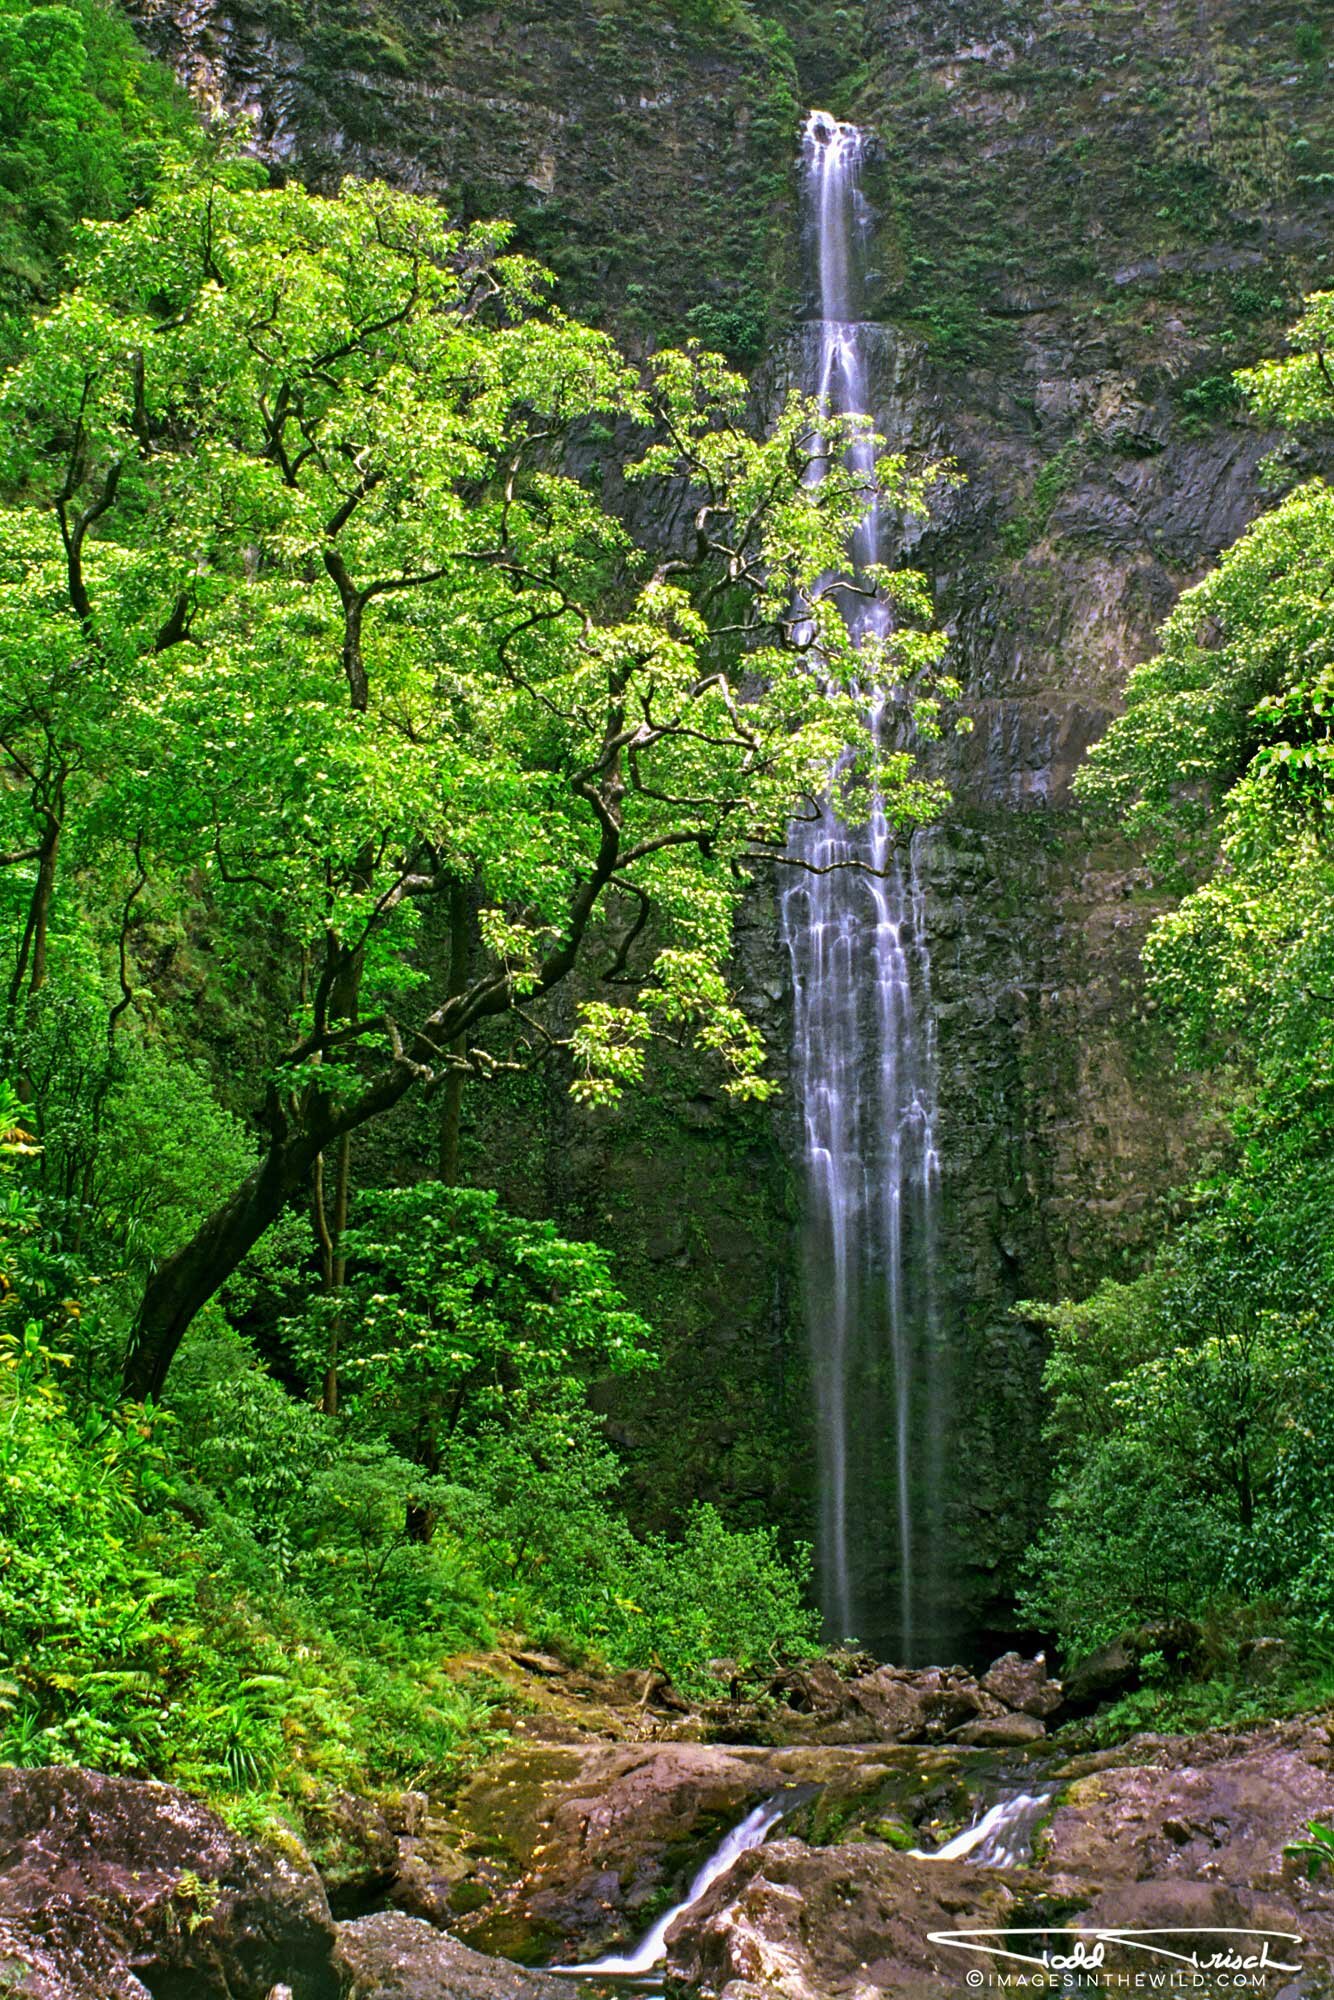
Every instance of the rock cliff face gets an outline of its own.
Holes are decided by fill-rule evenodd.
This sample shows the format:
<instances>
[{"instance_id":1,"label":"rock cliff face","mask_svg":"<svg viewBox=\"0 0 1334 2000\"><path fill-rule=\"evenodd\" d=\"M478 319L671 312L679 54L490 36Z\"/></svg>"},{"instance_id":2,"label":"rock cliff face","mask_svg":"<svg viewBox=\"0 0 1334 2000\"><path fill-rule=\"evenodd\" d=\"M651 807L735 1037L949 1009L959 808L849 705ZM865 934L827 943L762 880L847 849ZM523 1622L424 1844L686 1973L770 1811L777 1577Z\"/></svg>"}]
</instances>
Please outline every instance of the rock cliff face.
<instances>
[{"instance_id":1,"label":"rock cliff face","mask_svg":"<svg viewBox=\"0 0 1334 2000\"><path fill-rule=\"evenodd\" d=\"M787 170L797 109L795 70L783 36L744 11L726 28L711 26L709 5L626 7L603 0L512 0L501 6L458 0L131 0L131 9L155 49L169 58L208 110L250 118L255 150L273 165L327 190L346 174L381 177L408 189L446 195L454 211L513 219L525 248L550 260L570 311L615 315L623 331L647 337L664 324L679 330L693 308L696 330L749 356L759 351L787 248Z\"/></svg>"},{"instance_id":2,"label":"rock cliff face","mask_svg":"<svg viewBox=\"0 0 1334 2000\"><path fill-rule=\"evenodd\" d=\"M933 578L977 730L949 753L957 807L929 844L929 919L938 1020L949 1285L968 1485L952 1502L973 1616L997 1622L1040 1495L1032 1422L1039 1354L1008 1310L1016 1299L1089 1282L1141 1254L1169 1190L1192 1175L1209 1140L1139 990L1138 947L1155 902L1141 859L1073 807L1069 781L1174 597L1265 503L1257 468L1270 443L1239 417L1229 371L1273 347L1302 292L1330 280L1334 118L1319 16L1275 0L863 0L865 4L523 0L501 7L370 0L132 0L146 34L213 104L252 112L258 149L279 167L327 185L345 171L380 173L477 213L507 213L562 275L568 301L642 345L693 331L759 367L761 395L800 369L802 270L794 173L798 105L818 96L878 136L868 172L872 314L885 326L874 396L885 435L907 450L954 455L966 474L913 552ZM666 1371L613 1405L652 1509L668 1516L701 1489L801 1527L807 1506L791 1133L786 1115L729 1114L695 1086L664 1076L650 1103L599 1122L547 1097L525 1104L526 1146L498 1157L509 1190L618 1245L628 1286L669 1335ZM771 907L758 893L740 946L745 989L783 1067L788 1026L786 975ZM500 1135L488 1120L471 1138L494 1172Z\"/></svg>"},{"instance_id":3,"label":"rock cliff face","mask_svg":"<svg viewBox=\"0 0 1334 2000\"><path fill-rule=\"evenodd\" d=\"M1052 1286L1083 1286L1144 1248L1169 1190L1194 1175L1210 1135L1142 1002L1137 949L1155 903L1141 860L1073 809L1069 781L1180 588L1202 572L1264 502L1257 468L1273 443L1240 420L1229 371L1273 347L1302 292L1329 280L1331 203L1328 67L1319 36L1284 7L1031 4L1031 0L871 0L851 110L882 142L870 175L874 312L898 331L879 396L891 438L955 455L967 477L915 554L932 575L977 726L953 762L956 816L933 845L933 976L940 1013L943 1143L960 1353L956 1400L969 1410L966 1495L956 1495L959 1528L981 1557L973 1573L979 1603L1007 1571L1031 1504L1014 1441L1028 1435L1035 1357L1006 1315L1007 1302Z\"/></svg>"}]
</instances>

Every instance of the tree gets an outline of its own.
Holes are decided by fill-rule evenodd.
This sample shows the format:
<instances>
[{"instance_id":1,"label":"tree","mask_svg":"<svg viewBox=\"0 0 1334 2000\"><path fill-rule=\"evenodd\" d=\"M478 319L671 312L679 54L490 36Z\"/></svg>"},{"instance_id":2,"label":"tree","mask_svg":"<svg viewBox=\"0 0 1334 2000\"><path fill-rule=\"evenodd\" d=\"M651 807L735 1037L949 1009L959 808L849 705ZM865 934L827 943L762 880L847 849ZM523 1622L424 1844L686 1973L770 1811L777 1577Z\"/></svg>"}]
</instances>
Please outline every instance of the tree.
<instances>
[{"instance_id":1,"label":"tree","mask_svg":"<svg viewBox=\"0 0 1334 2000\"><path fill-rule=\"evenodd\" d=\"M1105 1282L1084 1302L1018 1309L1048 1327L1051 1345L1043 1380L1050 1399L1045 1429L1055 1465L1049 1516L1029 1556L1028 1616L1056 1626L1066 1647L1096 1645L1141 1618L1207 1611L1222 1601L1329 1594L1328 1548L1319 1582L1322 1532L1329 1513L1328 1438L1334 1331L1322 1301L1313 1308L1292 1256L1276 1255L1272 1235L1290 1230L1294 1207L1289 1191L1243 1178L1214 1192L1202 1215L1163 1244L1148 1275L1127 1285Z\"/></svg>"},{"instance_id":2,"label":"tree","mask_svg":"<svg viewBox=\"0 0 1334 2000\"><path fill-rule=\"evenodd\" d=\"M577 1096L596 1105L639 1078L652 1037L690 1035L739 1096L763 1094L762 1049L727 985L731 915L757 860L786 862L787 817L814 799L847 744L850 810L872 785L905 822L936 807L940 793L863 724L858 677L898 683L927 734L951 695L921 578L874 571L859 584L893 599L899 618L874 655L853 653L837 607L841 553L873 494L846 451L862 420L836 420L795 396L764 438L746 429L744 385L707 353L663 353L639 377L604 338L549 307L541 271L506 252L503 225L453 229L434 204L350 182L337 201L250 186L241 169L206 180L182 174L130 222L87 229L75 288L38 324L0 396L9 435L2 632L8 808L29 822L14 866L31 869L58 773L61 823L87 866L134 868L242 957L262 937L275 999L274 1045L256 1062L259 1163L149 1277L125 1369L130 1394L157 1394L185 1328L291 1199L335 1177L324 1215L335 1286L349 1134L462 1071L480 1078L560 1040L545 1003L579 965L583 990L570 1036ZM601 503L592 445L611 431L629 479L648 482L671 526L666 553L642 550ZM475 910L475 948L451 972L420 944L431 911ZM922 508L930 477L882 459L876 483L898 507ZM32 882L34 936L57 893L58 852ZM488 1048L487 1025L506 1020L518 1039Z\"/></svg>"},{"instance_id":3,"label":"tree","mask_svg":"<svg viewBox=\"0 0 1334 2000\"><path fill-rule=\"evenodd\" d=\"M193 109L165 66L152 63L140 49L122 12L101 0L0 0L0 343L7 355L20 324L16 314L52 288L79 216L122 214L157 181L165 155L196 152L204 141Z\"/></svg>"},{"instance_id":4,"label":"tree","mask_svg":"<svg viewBox=\"0 0 1334 2000\"><path fill-rule=\"evenodd\" d=\"M347 1299L312 1298L294 1331L311 1377L322 1375L332 1346L328 1323L335 1317L349 1324L340 1344L343 1374L356 1416L433 1474L444 1465L451 1439L549 1402L582 1401L587 1370L628 1371L651 1361L651 1333L613 1285L608 1254L595 1245L567 1241L550 1222L507 1214L489 1190L446 1187L430 1182L364 1194L344 1244L353 1269Z\"/></svg>"}]
</instances>

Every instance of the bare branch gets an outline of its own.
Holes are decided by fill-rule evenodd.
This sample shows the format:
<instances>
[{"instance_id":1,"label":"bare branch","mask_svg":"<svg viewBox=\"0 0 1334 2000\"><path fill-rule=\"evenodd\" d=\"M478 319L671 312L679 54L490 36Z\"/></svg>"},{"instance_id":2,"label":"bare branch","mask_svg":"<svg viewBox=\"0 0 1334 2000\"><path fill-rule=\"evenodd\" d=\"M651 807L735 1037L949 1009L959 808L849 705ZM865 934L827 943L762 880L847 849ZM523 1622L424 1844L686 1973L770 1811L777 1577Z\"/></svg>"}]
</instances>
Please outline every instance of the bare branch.
<instances>
[{"instance_id":1,"label":"bare branch","mask_svg":"<svg viewBox=\"0 0 1334 2000\"><path fill-rule=\"evenodd\" d=\"M643 931L651 913L651 900L647 893L635 884L628 881L618 880L615 886L638 900L639 908L634 921L620 939L611 962L601 975L602 981L610 983L617 982L624 971L631 950Z\"/></svg>"},{"instance_id":2,"label":"bare branch","mask_svg":"<svg viewBox=\"0 0 1334 2000\"><path fill-rule=\"evenodd\" d=\"M134 850L137 874L124 903L118 937L118 980L120 988L120 997L109 1012L106 1031L108 1052L113 1050L118 1022L133 1002L133 990L128 977L128 942L134 905L149 879L143 855L143 831L135 835Z\"/></svg>"}]
</instances>

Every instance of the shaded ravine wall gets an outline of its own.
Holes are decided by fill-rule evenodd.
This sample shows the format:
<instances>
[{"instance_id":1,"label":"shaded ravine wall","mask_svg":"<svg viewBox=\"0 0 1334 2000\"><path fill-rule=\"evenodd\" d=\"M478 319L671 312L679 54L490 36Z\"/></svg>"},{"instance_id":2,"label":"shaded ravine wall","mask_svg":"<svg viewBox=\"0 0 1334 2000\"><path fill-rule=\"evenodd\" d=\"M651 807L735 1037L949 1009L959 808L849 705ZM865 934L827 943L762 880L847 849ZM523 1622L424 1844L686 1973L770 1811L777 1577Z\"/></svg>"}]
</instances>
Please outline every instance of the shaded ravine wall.
<instances>
[{"instance_id":1,"label":"shaded ravine wall","mask_svg":"<svg viewBox=\"0 0 1334 2000\"><path fill-rule=\"evenodd\" d=\"M958 1405L969 1409L965 1474L953 1510L973 1616L997 1624L1041 1491L1033 1422L1039 1353L1009 1306L1132 1264L1152 1237L1166 1193L1192 1173L1209 1137L1142 1001L1137 951L1154 899L1138 857L1072 808L1069 781L1174 597L1264 503L1256 469L1268 445L1229 405L1228 371L1273 348L1302 291L1330 280L1332 78L1315 11L1243 0L980 4L980 0L793 0L775 7L565 0L431 7L409 0L137 0L143 32L213 102L254 112L258 147L278 168L329 186L342 172L379 173L476 213L507 212L560 273L567 300L641 346L696 330L753 366L761 399L794 371L802 305L795 172L799 106L823 100L880 136L864 180L873 210L871 313L884 324L874 401L892 444L956 457L966 474L913 552L933 578L977 730L949 753L957 806L930 844L930 932L939 1032L946 1306L958 1329ZM610 1116L577 1114L549 1080L468 1106L468 1171L614 1246L626 1286L665 1333L666 1368L607 1395L650 1519L670 1519L698 1492L799 1532L811 1518L790 1093L769 1109L733 1111L695 1075L660 1071L649 1098ZM738 946L742 989L785 1076L791 1003L770 885L758 886ZM420 1108L375 1143L409 1163L432 1147Z\"/></svg>"}]
</instances>

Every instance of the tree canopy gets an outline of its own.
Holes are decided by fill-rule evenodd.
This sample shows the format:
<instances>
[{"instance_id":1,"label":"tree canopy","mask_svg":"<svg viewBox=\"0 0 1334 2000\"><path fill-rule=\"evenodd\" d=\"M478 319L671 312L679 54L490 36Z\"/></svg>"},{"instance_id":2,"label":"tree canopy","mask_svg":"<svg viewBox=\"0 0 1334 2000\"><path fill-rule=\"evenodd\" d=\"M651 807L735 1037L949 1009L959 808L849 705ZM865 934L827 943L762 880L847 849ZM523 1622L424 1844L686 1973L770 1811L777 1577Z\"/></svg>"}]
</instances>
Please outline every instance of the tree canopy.
<instances>
[{"instance_id":1,"label":"tree canopy","mask_svg":"<svg viewBox=\"0 0 1334 2000\"><path fill-rule=\"evenodd\" d=\"M118 969L107 1032L152 1001L126 940L164 898L220 958L238 941L265 940L268 1044L248 1059L259 1163L150 1277L126 1376L136 1393L158 1390L184 1327L332 1148L407 1095L569 1043L578 1097L597 1104L639 1077L653 1036L692 1037L738 1097L765 1092L761 1045L728 986L731 918L752 865L785 852L789 816L819 795L841 750L901 820L929 811L940 794L864 725L856 682L871 671L908 686L922 730L939 727L941 637L923 628L929 601L919 577L871 575L900 613L877 661L853 654L836 602L842 551L873 490L845 458L853 429L795 395L764 436L747 424L744 385L705 352L660 353L641 371L548 303L542 271L508 251L504 225L451 226L434 203L350 182L336 200L257 186L243 169L179 173L130 221L87 228L72 288L34 328L4 386L3 684L4 848L27 897L9 1004L16 1031L46 982L52 908L97 869L105 949ZM598 491L607 448L667 518L689 497L665 549L641 549ZM900 507L924 506L928 478L887 457L873 478ZM580 963L574 1026L557 1034L543 1004ZM452 951L432 950L438 910L452 911ZM501 1052L487 1044L487 1024L520 1024Z\"/></svg>"},{"instance_id":2,"label":"tree canopy","mask_svg":"<svg viewBox=\"0 0 1334 2000\"><path fill-rule=\"evenodd\" d=\"M1237 1055L1290 1076L1296 1063L1305 1085L1327 1075L1326 1010L1310 1003L1332 998L1328 799L1334 772L1334 634L1329 615L1330 576L1334 561L1334 489L1317 477L1304 479L1256 521L1199 584L1184 592L1160 633L1160 652L1129 676L1126 711L1094 748L1076 786L1083 798L1123 811L1130 831L1153 842L1161 875L1189 892L1151 935L1146 957L1155 989L1173 1014L1191 1059ZM1292 331L1292 355L1243 372L1238 378L1258 415L1300 435L1334 422L1334 387L1325 351L1334 329L1334 293L1315 296ZM1272 476L1282 481L1288 460L1282 451L1272 461Z\"/></svg>"},{"instance_id":3,"label":"tree canopy","mask_svg":"<svg viewBox=\"0 0 1334 2000\"><path fill-rule=\"evenodd\" d=\"M57 288L61 266L81 216L117 217L144 197L155 184L166 161L201 153L206 143L188 101L167 70L143 55L123 14L107 0L0 0L0 351L8 355L27 309Z\"/></svg>"}]
</instances>

